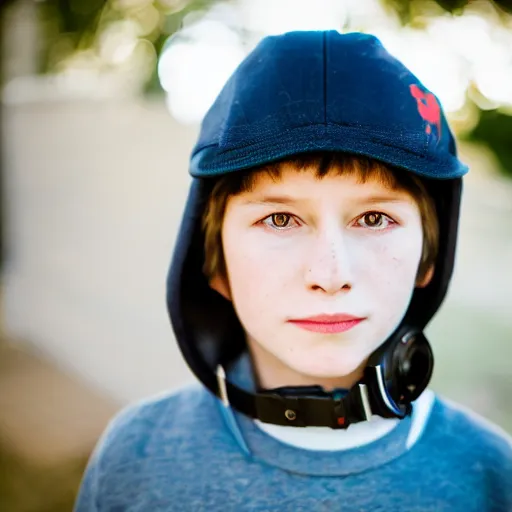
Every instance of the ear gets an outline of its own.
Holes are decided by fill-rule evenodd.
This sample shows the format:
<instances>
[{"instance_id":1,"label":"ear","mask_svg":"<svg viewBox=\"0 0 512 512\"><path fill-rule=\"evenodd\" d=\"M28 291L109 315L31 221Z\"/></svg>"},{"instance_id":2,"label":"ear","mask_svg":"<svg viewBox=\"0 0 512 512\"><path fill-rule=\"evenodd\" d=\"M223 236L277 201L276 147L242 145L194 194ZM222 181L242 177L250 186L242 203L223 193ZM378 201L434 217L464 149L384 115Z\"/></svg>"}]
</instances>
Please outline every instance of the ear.
<instances>
[{"instance_id":1,"label":"ear","mask_svg":"<svg viewBox=\"0 0 512 512\"><path fill-rule=\"evenodd\" d=\"M434 265L432 264L429 268L425 274L423 278L416 283L416 287L420 288L424 288L429 285L433 277L434 273Z\"/></svg>"},{"instance_id":2,"label":"ear","mask_svg":"<svg viewBox=\"0 0 512 512\"><path fill-rule=\"evenodd\" d=\"M229 285L227 281L227 278L223 277L216 273L209 281L209 285L212 289L216 291L226 299L231 301L231 294Z\"/></svg>"}]
</instances>

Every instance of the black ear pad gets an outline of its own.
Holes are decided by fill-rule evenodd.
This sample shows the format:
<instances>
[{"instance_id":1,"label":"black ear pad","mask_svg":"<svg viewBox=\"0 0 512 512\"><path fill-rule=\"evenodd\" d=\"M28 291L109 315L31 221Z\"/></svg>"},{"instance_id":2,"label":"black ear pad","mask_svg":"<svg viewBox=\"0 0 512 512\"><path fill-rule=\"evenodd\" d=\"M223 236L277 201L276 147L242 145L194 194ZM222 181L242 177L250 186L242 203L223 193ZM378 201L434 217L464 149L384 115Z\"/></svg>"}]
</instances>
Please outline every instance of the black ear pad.
<instances>
[{"instance_id":1,"label":"black ear pad","mask_svg":"<svg viewBox=\"0 0 512 512\"><path fill-rule=\"evenodd\" d=\"M434 358L432 349L428 341L422 332L414 332L405 336L394 352L394 365L396 368L396 390L392 393L397 396L400 401L410 402L416 400L427 386L432 375L434 364Z\"/></svg>"},{"instance_id":2,"label":"black ear pad","mask_svg":"<svg viewBox=\"0 0 512 512\"><path fill-rule=\"evenodd\" d=\"M387 388L390 395L397 404L408 403L415 400L423 391L427 386L432 375L434 364L434 358L432 349L428 341L422 332L413 330L403 335L395 345L388 353L389 362L384 365L386 369L385 376Z\"/></svg>"},{"instance_id":3,"label":"black ear pad","mask_svg":"<svg viewBox=\"0 0 512 512\"><path fill-rule=\"evenodd\" d=\"M386 409L399 416L405 415L410 408L410 403L420 396L428 385L431 378L434 366L434 356L430 344L421 330L405 326L395 332L393 336L370 357L365 373L366 381L372 389L374 398L378 403L379 410Z\"/></svg>"}]
</instances>

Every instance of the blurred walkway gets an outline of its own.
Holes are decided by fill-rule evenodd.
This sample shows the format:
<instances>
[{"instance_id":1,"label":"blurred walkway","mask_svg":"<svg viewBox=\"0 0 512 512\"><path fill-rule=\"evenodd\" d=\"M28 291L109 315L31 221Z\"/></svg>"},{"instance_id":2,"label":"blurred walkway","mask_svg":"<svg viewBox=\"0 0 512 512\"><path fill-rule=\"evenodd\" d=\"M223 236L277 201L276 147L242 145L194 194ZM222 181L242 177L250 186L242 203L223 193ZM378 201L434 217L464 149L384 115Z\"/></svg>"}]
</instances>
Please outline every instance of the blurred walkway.
<instances>
[{"instance_id":1,"label":"blurred walkway","mask_svg":"<svg viewBox=\"0 0 512 512\"><path fill-rule=\"evenodd\" d=\"M104 398L93 393L83 385L21 346L5 340L0 340L0 512L70 512L90 452L107 423L118 407Z\"/></svg>"}]
</instances>

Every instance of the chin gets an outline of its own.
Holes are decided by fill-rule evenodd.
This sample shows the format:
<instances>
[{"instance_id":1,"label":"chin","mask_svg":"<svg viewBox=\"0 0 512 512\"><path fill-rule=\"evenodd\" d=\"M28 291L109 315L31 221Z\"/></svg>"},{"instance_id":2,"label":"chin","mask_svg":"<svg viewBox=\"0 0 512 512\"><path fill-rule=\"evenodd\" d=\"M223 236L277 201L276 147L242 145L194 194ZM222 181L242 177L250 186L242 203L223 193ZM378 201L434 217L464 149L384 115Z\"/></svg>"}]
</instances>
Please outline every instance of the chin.
<instances>
[{"instance_id":1,"label":"chin","mask_svg":"<svg viewBox=\"0 0 512 512\"><path fill-rule=\"evenodd\" d=\"M328 360L323 361L319 359L315 360L314 355L310 355L306 360L284 362L300 374L314 378L325 379L334 379L348 376L352 374L359 368L366 358L361 355L360 357L332 357Z\"/></svg>"}]
</instances>

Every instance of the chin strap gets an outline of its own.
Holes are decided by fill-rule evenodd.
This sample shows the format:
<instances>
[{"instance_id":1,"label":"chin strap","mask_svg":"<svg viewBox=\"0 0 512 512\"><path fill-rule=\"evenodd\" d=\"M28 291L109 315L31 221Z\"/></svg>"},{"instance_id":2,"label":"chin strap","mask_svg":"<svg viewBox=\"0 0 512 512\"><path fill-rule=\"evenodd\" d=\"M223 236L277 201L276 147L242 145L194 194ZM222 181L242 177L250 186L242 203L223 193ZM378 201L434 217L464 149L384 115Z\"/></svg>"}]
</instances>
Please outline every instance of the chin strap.
<instances>
[{"instance_id":1,"label":"chin strap","mask_svg":"<svg viewBox=\"0 0 512 512\"><path fill-rule=\"evenodd\" d=\"M249 393L233 385L226 380L223 367L217 366L217 376L220 399L225 407L232 406L242 413L266 423L298 427L315 426L329 427L333 429L345 429L352 424L370 420L373 414L388 418L403 418L410 414L411 406L407 405L400 408L383 406L379 397L375 395L375 386L368 386L365 382L368 372L363 379L354 386L344 396L337 391L327 392L319 386L303 387L285 387L268 390L262 390L255 394ZM378 380L376 376L374 383Z\"/></svg>"},{"instance_id":2,"label":"chin strap","mask_svg":"<svg viewBox=\"0 0 512 512\"><path fill-rule=\"evenodd\" d=\"M222 366L216 366L217 394L226 408L232 406L237 410L248 416L266 423L301 427L312 426L321 426L336 429L345 429L352 424L370 420L374 414L385 418L404 418L412 412L411 402L415 400L427 386L431 378L434 360L430 345L422 332L417 329L401 328L370 357L363 376L346 394L336 390L327 393L321 386L283 387L267 390L260 390L255 394L247 392L229 382Z\"/></svg>"}]
</instances>

